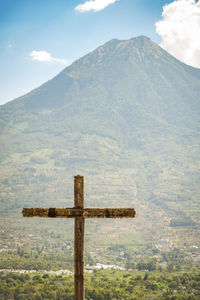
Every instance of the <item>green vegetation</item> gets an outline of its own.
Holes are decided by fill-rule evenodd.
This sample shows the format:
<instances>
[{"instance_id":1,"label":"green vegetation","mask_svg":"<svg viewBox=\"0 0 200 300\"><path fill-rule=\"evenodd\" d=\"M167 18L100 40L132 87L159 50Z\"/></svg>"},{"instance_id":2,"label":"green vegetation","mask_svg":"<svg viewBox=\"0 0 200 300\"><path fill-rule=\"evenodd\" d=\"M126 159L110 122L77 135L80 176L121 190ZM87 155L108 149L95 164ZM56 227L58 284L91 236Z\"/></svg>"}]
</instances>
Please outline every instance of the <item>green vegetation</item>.
<instances>
[{"instance_id":1,"label":"green vegetation","mask_svg":"<svg viewBox=\"0 0 200 300\"><path fill-rule=\"evenodd\" d=\"M182 272L181 273L139 272L128 272L111 270L109 271L98 270L91 274L86 273L85 284L85 289L86 299L104 300L125 299L131 300L136 299L160 299L167 300L171 299L197 300L200 296L200 275L199 270L193 270L193 272L186 273ZM57 275L51 275L38 273L32 274L4 273L0 273L0 298L5 300L10 299L35 299L39 300L48 299L66 299L73 300L73 276Z\"/></svg>"}]
</instances>

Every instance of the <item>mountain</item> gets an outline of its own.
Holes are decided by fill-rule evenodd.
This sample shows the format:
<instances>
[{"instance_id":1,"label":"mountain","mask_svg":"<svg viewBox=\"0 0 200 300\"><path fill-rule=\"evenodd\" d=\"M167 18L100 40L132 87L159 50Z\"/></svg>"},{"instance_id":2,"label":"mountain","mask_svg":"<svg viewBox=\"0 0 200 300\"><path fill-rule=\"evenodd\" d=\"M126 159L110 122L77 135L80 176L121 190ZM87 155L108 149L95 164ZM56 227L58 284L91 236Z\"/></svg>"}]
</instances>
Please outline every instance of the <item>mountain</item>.
<instances>
[{"instance_id":1,"label":"mountain","mask_svg":"<svg viewBox=\"0 0 200 300\"><path fill-rule=\"evenodd\" d=\"M170 237L174 243L180 242L180 236L184 234L190 244L198 239L200 222L199 215L200 208L199 197L199 148L200 70L189 66L177 60L148 38L141 36L127 40L111 40L73 63L55 77L31 92L0 107L0 135L1 214L5 223L9 227L7 217L14 213L16 218L23 206L60 207L73 206L73 176L79 173L85 176L85 206L118 207L134 206L137 214L133 227L133 242L144 241L150 242L165 237ZM116 227L111 222L109 228L116 231ZM125 237L131 233L123 232ZM103 228L102 222L99 228Z\"/></svg>"}]
</instances>

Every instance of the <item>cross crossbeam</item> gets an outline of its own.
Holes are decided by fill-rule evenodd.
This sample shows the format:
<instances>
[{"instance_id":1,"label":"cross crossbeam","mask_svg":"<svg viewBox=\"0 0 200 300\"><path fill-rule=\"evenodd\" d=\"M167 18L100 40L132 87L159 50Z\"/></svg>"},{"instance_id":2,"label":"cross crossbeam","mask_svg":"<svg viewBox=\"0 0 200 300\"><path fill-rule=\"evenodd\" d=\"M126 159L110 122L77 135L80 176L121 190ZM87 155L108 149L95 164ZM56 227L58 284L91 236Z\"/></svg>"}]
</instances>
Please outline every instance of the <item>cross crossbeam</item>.
<instances>
[{"instance_id":1,"label":"cross crossbeam","mask_svg":"<svg viewBox=\"0 0 200 300\"><path fill-rule=\"evenodd\" d=\"M70 218L78 217L91 218L133 218L135 215L135 210L132 208L86 208L82 209L76 208L24 208L22 212L24 217L49 217Z\"/></svg>"},{"instance_id":2,"label":"cross crossbeam","mask_svg":"<svg viewBox=\"0 0 200 300\"><path fill-rule=\"evenodd\" d=\"M84 293L84 223L85 218L133 218L135 215L135 210L132 208L84 208L84 180L83 176L78 175L74 177L74 208L23 208L22 213L24 217L39 217L62 218L75 218L74 244L74 300L85 300Z\"/></svg>"}]
</instances>

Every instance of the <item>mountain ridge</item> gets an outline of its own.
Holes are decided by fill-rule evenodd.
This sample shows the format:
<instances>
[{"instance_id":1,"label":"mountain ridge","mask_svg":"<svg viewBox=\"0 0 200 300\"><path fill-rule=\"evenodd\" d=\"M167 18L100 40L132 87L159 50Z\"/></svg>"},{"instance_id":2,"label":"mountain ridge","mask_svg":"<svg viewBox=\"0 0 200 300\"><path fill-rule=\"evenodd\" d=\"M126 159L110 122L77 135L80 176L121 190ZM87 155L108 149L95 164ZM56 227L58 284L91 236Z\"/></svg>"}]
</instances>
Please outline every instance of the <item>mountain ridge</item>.
<instances>
[{"instance_id":1,"label":"mountain ridge","mask_svg":"<svg viewBox=\"0 0 200 300\"><path fill-rule=\"evenodd\" d=\"M178 228L171 228L170 224L186 224L176 222L177 217L189 220L189 224L200 224L199 218L196 212L200 210L199 203L199 149L200 71L180 62L147 38L140 37L125 41L113 40L104 44L66 68L54 78L26 95L0 107L1 148L0 159L0 174L2 179L0 186L1 211L11 211L11 209L20 209L24 206L39 206L43 207L66 206L71 203L66 196L66 190L70 189L67 181L72 181L72 175L80 173L88 179L87 194L92 195L87 201L87 206L134 206L138 213L135 227L139 235L154 238L153 232L172 235ZM112 185L103 191L100 184ZM117 183L113 188L112 178Z\"/></svg>"},{"instance_id":2,"label":"mountain ridge","mask_svg":"<svg viewBox=\"0 0 200 300\"><path fill-rule=\"evenodd\" d=\"M117 45L121 47L125 45L126 46L131 44L136 48L141 51L142 50L146 50L150 49L151 54L152 50L156 50L156 53L161 55L161 56L165 54L172 60L172 59L177 63L182 64L183 68L183 69L187 69L187 73L190 70L193 76L199 78L200 78L200 70L196 68L187 65L179 61L174 57L170 55L170 54L153 42L147 37L143 36L137 36L139 37L132 38L128 40L125 40L113 39L109 41L98 47L89 53L78 59L74 61L71 65L66 67L54 77L43 84L37 88L24 95L12 100L9 103L13 101L24 100L24 98L31 97L32 94L38 91L39 88L45 87L50 84L56 79L61 77L64 74L69 73L70 75L68 78L69 82L73 77L72 73L71 75L70 72L72 68L73 71L73 68L77 66L81 63L85 64L88 57L91 57L91 55L96 55L100 53L102 49L106 49ZM143 55L147 55L148 52L143 52ZM146 47L148 46L152 46L150 48Z\"/></svg>"}]
</instances>

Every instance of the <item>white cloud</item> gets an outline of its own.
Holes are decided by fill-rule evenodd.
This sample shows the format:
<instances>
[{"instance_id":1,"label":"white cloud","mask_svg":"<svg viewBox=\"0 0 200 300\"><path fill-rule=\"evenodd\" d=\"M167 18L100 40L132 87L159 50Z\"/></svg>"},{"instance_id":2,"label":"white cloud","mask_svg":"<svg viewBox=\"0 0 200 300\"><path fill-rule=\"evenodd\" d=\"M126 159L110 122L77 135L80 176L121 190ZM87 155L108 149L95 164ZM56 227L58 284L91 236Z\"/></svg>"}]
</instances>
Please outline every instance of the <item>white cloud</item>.
<instances>
[{"instance_id":1,"label":"white cloud","mask_svg":"<svg viewBox=\"0 0 200 300\"><path fill-rule=\"evenodd\" d=\"M195 67L200 68L200 0L197 1L193 0L176 0L171 3L164 6L162 14L162 19L155 24L156 28L156 32L162 37L161 47L162 47L167 51L178 59L186 63Z\"/></svg>"},{"instance_id":2,"label":"white cloud","mask_svg":"<svg viewBox=\"0 0 200 300\"><path fill-rule=\"evenodd\" d=\"M30 54L30 56L32 59L33 60L41 62L57 62L61 63L65 65L69 64L69 62L67 60L58 58L52 57L50 53L44 50L39 51L33 50Z\"/></svg>"},{"instance_id":3,"label":"white cloud","mask_svg":"<svg viewBox=\"0 0 200 300\"><path fill-rule=\"evenodd\" d=\"M75 7L75 11L76 10L82 13L85 12L92 11L97 12L104 9L106 7L116 2L118 0L89 0L91 1L86 1L86 2Z\"/></svg>"}]
</instances>

